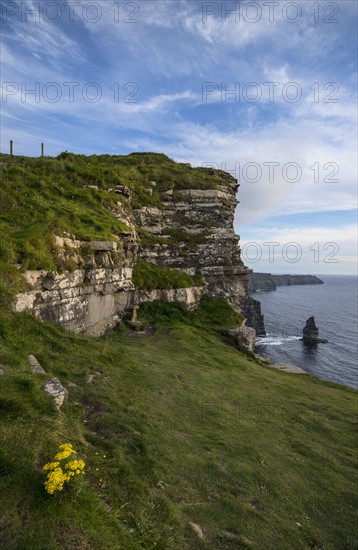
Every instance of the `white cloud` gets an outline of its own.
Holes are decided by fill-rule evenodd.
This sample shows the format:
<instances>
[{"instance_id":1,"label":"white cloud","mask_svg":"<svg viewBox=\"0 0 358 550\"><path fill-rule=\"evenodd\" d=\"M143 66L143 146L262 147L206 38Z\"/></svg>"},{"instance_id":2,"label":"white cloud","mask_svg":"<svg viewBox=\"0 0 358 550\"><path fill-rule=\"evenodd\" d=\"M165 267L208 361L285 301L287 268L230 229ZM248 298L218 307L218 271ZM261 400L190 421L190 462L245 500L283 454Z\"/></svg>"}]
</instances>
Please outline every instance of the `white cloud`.
<instances>
[{"instance_id":1,"label":"white cloud","mask_svg":"<svg viewBox=\"0 0 358 550\"><path fill-rule=\"evenodd\" d=\"M301 228L297 227L275 228L258 227L250 232L250 238L241 239L242 257L246 265L255 271L278 273L315 273L336 274L340 273L351 274L357 274L357 257L356 253L357 237L357 226L352 224L337 228L333 231L331 227L309 227Z\"/></svg>"}]
</instances>

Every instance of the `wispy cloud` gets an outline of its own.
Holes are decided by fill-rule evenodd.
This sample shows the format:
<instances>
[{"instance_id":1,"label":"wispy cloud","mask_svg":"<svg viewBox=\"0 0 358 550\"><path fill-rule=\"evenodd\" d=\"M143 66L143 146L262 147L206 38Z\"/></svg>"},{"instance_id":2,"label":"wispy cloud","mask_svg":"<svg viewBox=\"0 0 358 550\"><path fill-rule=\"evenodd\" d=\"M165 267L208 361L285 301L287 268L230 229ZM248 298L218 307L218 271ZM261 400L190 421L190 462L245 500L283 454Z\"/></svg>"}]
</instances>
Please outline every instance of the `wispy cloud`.
<instances>
[{"instance_id":1,"label":"wispy cloud","mask_svg":"<svg viewBox=\"0 0 358 550\"><path fill-rule=\"evenodd\" d=\"M356 38L357 3L340 1L335 23L325 21L331 12L326 3L295 2L302 10L297 22L289 22L293 8L285 14L281 2L270 21L267 3L257 3L263 12L255 23L253 8L244 16L244 3L203 3L190 0L125 3L101 2L98 20L94 22L97 8L84 0L73 4L72 21L64 2L57 0L51 4L62 7L62 17L56 23L45 20L42 4L27 0L27 10L40 9L40 17L23 19L21 9L24 3L16 0L20 12L9 17L3 26L1 59L3 87L12 82L19 91L2 97L2 147L6 148L9 139L16 139L17 150L25 154L38 154L38 143L45 140L48 154L58 154L64 148L86 153L149 150L161 151L176 159L198 165L210 162L234 173L241 182L236 226L248 231L262 222L261 231L274 231L274 225L266 225L265 219L286 214L293 216L308 212L349 211L356 203L356 57L353 51ZM28 90L39 89L38 97L23 93L23 85ZM303 172L294 182L294 164ZM50 101L58 86L61 96L57 101ZM297 101L290 101L296 87L300 94ZM203 98L206 82L213 91ZM97 86L101 94L97 101L92 101ZM255 167L263 172L255 182ZM251 101L256 87L258 101ZM237 13L225 13L234 6ZM73 82L72 99L68 85Z\"/></svg>"}]
</instances>

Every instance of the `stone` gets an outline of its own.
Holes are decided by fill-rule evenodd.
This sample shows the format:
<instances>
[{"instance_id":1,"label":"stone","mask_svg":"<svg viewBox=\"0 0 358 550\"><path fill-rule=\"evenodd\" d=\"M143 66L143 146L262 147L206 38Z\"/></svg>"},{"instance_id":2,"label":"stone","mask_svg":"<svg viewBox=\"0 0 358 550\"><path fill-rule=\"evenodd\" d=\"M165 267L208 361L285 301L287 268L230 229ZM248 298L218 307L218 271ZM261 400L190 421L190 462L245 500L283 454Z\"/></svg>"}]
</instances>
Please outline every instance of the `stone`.
<instances>
[{"instance_id":1,"label":"stone","mask_svg":"<svg viewBox=\"0 0 358 550\"><path fill-rule=\"evenodd\" d=\"M1 376L5 375L5 371L1 368L0 369L0 376Z\"/></svg>"},{"instance_id":2,"label":"stone","mask_svg":"<svg viewBox=\"0 0 358 550\"><path fill-rule=\"evenodd\" d=\"M236 337L236 341L239 349L247 350L253 352L255 346L256 338L256 331L252 328L245 325L241 325L243 326L233 329L228 329L227 331L229 335Z\"/></svg>"},{"instance_id":3,"label":"stone","mask_svg":"<svg viewBox=\"0 0 358 550\"><path fill-rule=\"evenodd\" d=\"M329 341L325 339L321 339L319 336L319 332L318 328L315 323L315 319L312 315L311 317L307 319L305 327L303 329L303 339L302 337L303 342L307 344L326 343Z\"/></svg>"},{"instance_id":4,"label":"stone","mask_svg":"<svg viewBox=\"0 0 358 550\"><path fill-rule=\"evenodd\" d=\"M127 187L123 185L117 185L114 189L114 193L121 195L128 199L130 199L132 196L132 190Z\"/></svg>"},{"instance_id":5,"label":"stone","mask_svg":"<svg viewBox=\"0 0 358 550\"><path fill-rule=\"evenodd\" d=\"M204 537L204 533L202 529L199 525L192 522L189 523L190 526L199 538L199 539L204 540L205 536Z\"/></svg>"},{"instance_id":6,"label":"stone","mask_svg":"<svg viewBox=\"0 0 358 550\"><path fill-rule=\"evenodd\" d=\"M87 244L95 251L116 251L117 249L117 244L116 242L108 241L91 241Z\"/></svg>"},{"instance_id":7,"label":"stone","mask_svg":"<svg viewBox=\"0 0 358 550\"><path fill-rule=\"evenodd\" d=\"M45 370L43 368L34 355L30 355L29 354L28 359L32 368L32 372L38 374L46 374Z\"/></svg>"},{"instance_id":8,"label":"stone","mask_svg":"<svg viewBox=\"0 0 358 550\"><path fill-rule=\"evenodd\" d=\"M45 386L45 390L48 395L54 399L55 405L58 410L60 409L64 402L68 394L68 390L62 386L61 382L56 378L52 378L47 382Z\"/></svg>"}]
</instances>

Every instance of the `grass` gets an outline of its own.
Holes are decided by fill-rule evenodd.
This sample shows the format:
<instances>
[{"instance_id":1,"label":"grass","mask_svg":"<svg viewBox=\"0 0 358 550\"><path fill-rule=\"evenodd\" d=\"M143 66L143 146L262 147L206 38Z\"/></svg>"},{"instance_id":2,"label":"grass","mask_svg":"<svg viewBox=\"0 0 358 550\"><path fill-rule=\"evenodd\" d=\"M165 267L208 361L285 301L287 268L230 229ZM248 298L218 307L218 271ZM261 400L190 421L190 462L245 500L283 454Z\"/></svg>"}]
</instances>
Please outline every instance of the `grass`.
<instances>
[{"instance_id":1,"label":"grass","mask_svg":"<svg viewBox=\"0 0 358 550\"><path fill-rule=\"evenodd\" d=\"M356 514L356 391L305 375L299 376L277 371L258 363L225 343L215 325L221 318L226 327L241 323L223 305L206 300L197 312L186 313L179 305L149 304L142 307L140 316L156 324L157 330L152 337L130 338L123 327L101 339L75 335L49 324L40 324L31 317L3 309L0 320L0 362L6 374L0 378L1 443L0 450L0 543L3 550L122 549L160 549L164 550L253 548L260 549L357 549ZM43 491L44 474L41 468L63 442L70 442L86 461L87 473L79 490L69 490L53 497ZM44 382L55 375L69 390L68 400L58 414L43 390ZM31 353L36 356L46 371L46 375L32 375L26 357ZM200 526L205 538L201 541L190 526L190 521ZM92 373L93 382L86 382Z\"/></svg>"},{"instance_id":2,"label":"grass","mask_svg":"<svg viewBox=\"0 0 358 550\"><path fill-rule=\"evenodd\" d=\"M146 262L143 260L139 259L134 267L132 279L134 284L137 289L142 290L167 289L175 288L174 289L191 287L196 286L203 286L204 282L202 276L198 274L194 276L189 275L178 270L159 266Z\"/></svg>"}]
</instances>

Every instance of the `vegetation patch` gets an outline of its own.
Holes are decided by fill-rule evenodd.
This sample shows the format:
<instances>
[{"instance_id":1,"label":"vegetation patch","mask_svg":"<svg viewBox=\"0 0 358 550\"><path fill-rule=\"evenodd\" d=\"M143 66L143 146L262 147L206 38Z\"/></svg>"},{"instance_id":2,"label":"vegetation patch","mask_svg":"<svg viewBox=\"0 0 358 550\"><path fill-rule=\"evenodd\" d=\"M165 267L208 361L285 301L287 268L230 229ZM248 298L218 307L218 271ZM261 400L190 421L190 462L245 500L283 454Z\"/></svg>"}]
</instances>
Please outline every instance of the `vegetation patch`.
<instances>
[{"instance_id":1,"label":"vegetation patch","mask_svg":"<svg viewBox=\"0 0 358 550\"><path fill-rule=\"evenodd\" d=\"M199 274L191 276L178 270L159 266L146 262L143 260L139 259L133 271L132 280L138 290L171 289L186 288L196 286L203 286L204 283L201 275Z\"/></svg>"},{"instance_id":2,"label":"vegetation patch","mask_svg":"<svg viewBox=\"0 0 358 550\"><path fill-rule=\"evenodd\" d=\"M207 330L221 331L225 329L238 327L242 325L243 320L243 316L234 310L226 300L212 297L204 295L201 299L199 308L189 312L183 303L169 303L158 301L144 303L140 306L139 315L150 322L162 327L170 326L174 324L183 324Z\"/></svg>"}]
</instances>

